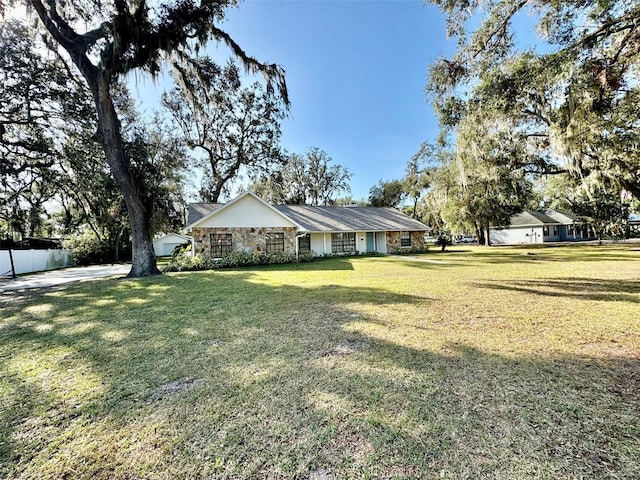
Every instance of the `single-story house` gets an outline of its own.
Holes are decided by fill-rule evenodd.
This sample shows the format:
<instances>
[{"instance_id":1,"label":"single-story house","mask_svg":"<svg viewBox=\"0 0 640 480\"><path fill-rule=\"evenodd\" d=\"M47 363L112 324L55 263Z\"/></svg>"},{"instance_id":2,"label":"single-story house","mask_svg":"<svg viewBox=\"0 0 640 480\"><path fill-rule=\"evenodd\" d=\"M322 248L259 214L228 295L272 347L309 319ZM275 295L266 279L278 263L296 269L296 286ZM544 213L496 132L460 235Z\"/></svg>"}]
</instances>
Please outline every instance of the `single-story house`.
<instances>
[{"instance_id":1,"label":"single-story house","mask_svg":"<svg viewBox=\"0 0 640 480\"><path fill-rule=\"evenodd\" d=\"M156 257L168 256L172 254L173 249L188 242L191 242L191 237L175 233L169 233L159 237L153 241L153 246Z\"/></svg>"},{"instance_id":2,"label":"single-story house","mask_svg":"<svg viewBox=\"0 0 640 480\"><path fill-rule=\"evenodd\" d=\"M543 212L535 211L524 211L511 217L509 226L498 226L490 228L490 240L492 244L514 244L571 241L584 240L589 238L588 226L580 221L577 216L571 213L548 209Z\"/></svg>"},{"instance_id":3,"label":"single-story house","mask_svg":"<svg viewBox=\"0 0 640 480\"><path fill-rule=\"evenodd\" d=\"M640 214L633 213L628 216L628 233L630 237L639 238L640 236Z\"/></svg>"},{"instance_id":4,"label":"single-story house","mask_svg":"<svg viewBox=\"0 0 640 480\"><path fill-rule=\"evenodd\" d=\"M310 206L294 205L270 205L252 192L246 192L225 205L213 204L209 207L199 203L199 209L190 209L190 216L185 230L193 239L193 254L207 254L218 258L232 251L263 253L275 253L280 252L295 253L310 252L316 255L362 253L395 253L424 250L424 236L427 226L395 209L379 207Z\"/></svg>"}]
</instances>

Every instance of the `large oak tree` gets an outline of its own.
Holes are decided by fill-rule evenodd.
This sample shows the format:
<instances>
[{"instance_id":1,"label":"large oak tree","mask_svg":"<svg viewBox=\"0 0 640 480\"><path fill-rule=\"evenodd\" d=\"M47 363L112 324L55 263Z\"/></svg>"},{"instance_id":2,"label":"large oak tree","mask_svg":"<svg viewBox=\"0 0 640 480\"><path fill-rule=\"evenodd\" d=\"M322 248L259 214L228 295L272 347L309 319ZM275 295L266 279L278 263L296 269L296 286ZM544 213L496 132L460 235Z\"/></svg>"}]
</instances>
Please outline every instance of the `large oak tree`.
<instances>
[{"instance_id":1,"label":"large oak tree","mask_svg":"<svg viewBox=\"0 0 640 480\"><path fill-rule=\"evenodd\" d=\"M62 3L54 0L26 0L28 7L34 11L48 34L52 45L66 53L66 58L89 87L94 101L98 127L96 137L103 149L113 177L125 201L132 231L132 266L129 276L146 276L158 273L151 240L152 207L147 200L151 196L145 193L147 186L144 179L135 175L124 145L120 122L114 103L113 88L126 74L136 71L156 76L166 61L180 67L177 71L188 71L195 53L212 39L225 43L250 72L261 72L266 76L269 90L273 91L275 85L288 104L283 68L273 64L265 64L246 54L236 42L216 24L223 20L226 9L236 4L233 0L203 1L199 3L189 0L179 0L151 5L144 0L118 0L106 4L97 0L76 0Z\"/></svg>"},{"instance_id":2,"label":"large oak tree","mask_svg":"<svg viewBox=\"0 0 640 480\"><path fill-rule=\"evenodd\" d=\"M281 134L280 121L284 116L284 106L257 81L248 86L242 84L240 72L236 64L231 61L221 67L206 56L194 60L195 71L183 74L183 85L162 96L162 104L169 112L185 144L197 156L196 165L205 171L200 192L201 200L208 202L218 202L221 195L228 192L230 183L241 174L264 175L281 165L285 160L279 145Z\"/></svg>"},{"instance_id":3,"label":"large oak tree","mask_svg":"<svg viewBox=\"0 0 640 480\"><path fill-rule=\"evenodd\" d=\"M518 155L510 159L510 165L541 173L557 173L567 170L580 178L592 175L609 180L640 198L640 161L638 140L640 129L640 3L623 0L569 0L552 2L537 0L506 1L502 0L430 0L447 14L448 33L458 39L458 50L448 58L442 58L431 66L428 88L445 131L456 131L466 123L469 127L485 121L506 126L519 146ZM527 16L536 20L538 37L533 45L517 28ZM487 130L487 143L498 138L495 131ZM483 14L479 22L471 18L476 14Z\"/></svg>"},{"instance_id":4,"label":"large oak tree","mask_svg":"<svg viewBox=\"0 0 640 480\"><path fill-rule=\"evenodd\" d=\"M67 124L65 100L76 92L66 85L63 70L56 65L50 63L40 55L27 27L21 22L11 19L0 24L0 224L0 231L15 232L30 236L37 234L42 223L43 204L55 195L55 190L51 186L59 182L61 172L53 170L61 155L62 138L55 134L55 125Z\"/></svg>"}]
</instances>

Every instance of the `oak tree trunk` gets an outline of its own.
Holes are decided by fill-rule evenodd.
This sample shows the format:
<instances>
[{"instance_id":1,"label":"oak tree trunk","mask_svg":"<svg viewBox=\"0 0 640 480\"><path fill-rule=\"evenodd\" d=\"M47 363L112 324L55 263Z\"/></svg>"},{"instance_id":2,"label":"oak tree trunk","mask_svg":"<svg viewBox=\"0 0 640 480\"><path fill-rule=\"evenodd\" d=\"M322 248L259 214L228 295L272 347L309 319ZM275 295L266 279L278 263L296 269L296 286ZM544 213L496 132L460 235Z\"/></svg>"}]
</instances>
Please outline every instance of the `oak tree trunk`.
<instances>
[{"instance_id":1,"label":"oak tree trunk","mask_svg":"<svg viewBox=\"0 0 640 480\"><path fill-rule=\"evenodd\" d=\"M473 221L473 224L477 240L478 245L484 245L485 242L484 231L482 227L478 225L477 221Z\"/></svg>"},{"instance_id":2,"label":"oak tree trunk","mask_svg":"<svg viewBox=\"0 0 640 480\"><path fill-rule=\"evenodd\" d=\"M132 245L132 267L128 275L130 277L138 277L156 275L160 273L157 267L151 236L150 220L151 214L150 208L144 203L141 190L135 181L124 153L123 142L120 130L120 125L110 92L110 82L103 76L99 75L93 89L98 116L98 139L103 149L112 174L123 196L127 209L131 225Z\"/></svg>"}]
</instances>

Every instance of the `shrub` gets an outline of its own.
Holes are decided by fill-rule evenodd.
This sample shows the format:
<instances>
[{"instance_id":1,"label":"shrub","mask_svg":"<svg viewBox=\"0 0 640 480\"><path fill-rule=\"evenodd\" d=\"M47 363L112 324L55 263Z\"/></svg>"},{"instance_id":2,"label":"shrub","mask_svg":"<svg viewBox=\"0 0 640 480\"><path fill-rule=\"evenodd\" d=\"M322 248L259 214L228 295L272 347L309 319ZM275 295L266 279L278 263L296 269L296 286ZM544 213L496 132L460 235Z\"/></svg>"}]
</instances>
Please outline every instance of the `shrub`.
<instances>
[{"instance_id":1,"label":"shrub","mask_svg":"<svg viewBox=\"0 0 640 480\"><path fill-rule=\"evenodd\" d=\"M67 238L63 243L63 248L70 250L74 260L77 265L83 265L96 264L108 262L113 259L113 248L107 241L99 239L93 232L89 231Z\"/></svg>"},{"instance_id":2,"label":"shrub","mask_svg":"<svg viewBox=\"0 0 640 480\"><path fill-rule=\"evenodd\" d=\"M311 262L315 260L317 257L312 253L314 252L302 252L304 253L299 253L299 255L298 262L303 263Z\"/></svg>"},{"instance_id":3,"label":"shrub","mask_svg":"<svg viewBox=\"0 0 640 480\"><path fill-rule=\"evenodd\" d=\"M163 272L172 272L191 271L206 270L216 268L216 260L204 255L191 256L189 255L176 255L178 256L172 257L169 263L161 268Z\"/></svg>"},{"instance_id":4,"label":"shrub","mask_svg":"<svg viewBox=\"0 0 640 480\"><path fill-rule=\"evenodd\" d=\"M233 251L221 258L214 258L204 255L189 256L183 255L178 255L170 260L170 262L162 268L162 272L191 271L204 270L272 264L282 264L304 262L311 262L314 258L313 254L309 252L301 253L297 259L295 254L282 252L274 254L263 254Z\"/></svg>"},{"instance_id":5,"label":"shrub","mask_svg":"<svg viewBox=\"0 0 640 480\"><path fill-rule=\"evenodd\" d=\"M170 255L171 257L175 257L191 251L191 249L192 245L190 241L184 243L173 248Z\"/></svg>"}]
</instances>

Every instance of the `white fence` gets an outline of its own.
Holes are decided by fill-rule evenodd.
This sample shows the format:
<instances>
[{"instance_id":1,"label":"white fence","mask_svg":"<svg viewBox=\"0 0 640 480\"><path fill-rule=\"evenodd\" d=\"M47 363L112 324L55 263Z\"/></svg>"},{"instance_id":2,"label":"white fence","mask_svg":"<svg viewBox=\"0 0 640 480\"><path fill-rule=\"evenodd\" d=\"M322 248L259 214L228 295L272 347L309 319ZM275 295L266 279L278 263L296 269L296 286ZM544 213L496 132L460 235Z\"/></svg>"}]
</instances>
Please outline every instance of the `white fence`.
<instances>
[{"instance_id":1,"label":"white fence","mask_svg":"<svg viewBox=\"0 0 640 480\"><path fill-rule=\"evenodd\" d=\"M72 265L73 261L71 254L68 250L54 249L46 250L11 250L15 270L15 274L20 274L62 268ZM0 250L0 276L4 276L11 275L11 264L9 250Z\"/></svg>"}]
</instances>

